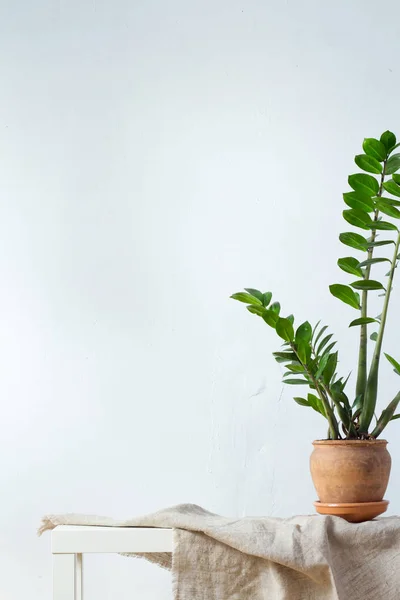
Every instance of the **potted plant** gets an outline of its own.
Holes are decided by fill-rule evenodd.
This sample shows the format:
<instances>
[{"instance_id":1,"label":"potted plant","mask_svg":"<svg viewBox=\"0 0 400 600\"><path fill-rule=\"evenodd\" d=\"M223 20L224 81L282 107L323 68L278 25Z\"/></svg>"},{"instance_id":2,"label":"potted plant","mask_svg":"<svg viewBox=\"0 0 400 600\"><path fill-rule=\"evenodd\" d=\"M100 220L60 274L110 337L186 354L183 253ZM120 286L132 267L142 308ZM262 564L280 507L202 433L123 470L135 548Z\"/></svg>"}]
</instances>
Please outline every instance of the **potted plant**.
<instances>
[{"instance_id":1,"label":"potted plant","mask_svg":"<svg viewBox=\"0 0 400 600\"><path fill-rule=\"evenodd\" d=\"M336 283L330 286L330 293L356 312L348 325L359 332L359 349L354 393L349 391L349 375L337 374L338 352L326 325L317 323L314 327L307 321L295 327L293 315L282 316L280 302L272 302L272 293L249 288L230 297L245 304L248 311L262 319L283 341L283 347L273 355L286 369L282 380L288 385L301 385L309 388L311 392L294 397L296 404L314 409L328 421L328 439L313 442L314 450L311 456L311 474L320 501L315 503L318 513L340 515L352 521L367 520L385 511L388 503L383 499L390 475L391 459L386 447L388 442L379 438L389 422L400 417L396 412L400 399L400 392L386 406L379 416L375 417L378 394L379 369L383 348L383 341L395 273L399 258L400 231L396 223L400 223L400 173L400 154L395 151L399 146L393 133L387 131L378 139L368 138L363 141L363 153L355 156L355 163L363 172L350 175L348 181L350 189L342 195L346 205L343 215L346 223L363 232L346 231L338 236L341 242L352 249L351 255L338 259L338 267L351 277L350 284ZM377 316L371 316L368 311L369 293L382 296L382 312ZM370 338L374 344L372 355L368 362L368 329L371 324L373 331ZM400 363L389 354L383 354L400 376ZM387 271L384 282L374 273L387 262Z\"/></svg>"}]
</instances>

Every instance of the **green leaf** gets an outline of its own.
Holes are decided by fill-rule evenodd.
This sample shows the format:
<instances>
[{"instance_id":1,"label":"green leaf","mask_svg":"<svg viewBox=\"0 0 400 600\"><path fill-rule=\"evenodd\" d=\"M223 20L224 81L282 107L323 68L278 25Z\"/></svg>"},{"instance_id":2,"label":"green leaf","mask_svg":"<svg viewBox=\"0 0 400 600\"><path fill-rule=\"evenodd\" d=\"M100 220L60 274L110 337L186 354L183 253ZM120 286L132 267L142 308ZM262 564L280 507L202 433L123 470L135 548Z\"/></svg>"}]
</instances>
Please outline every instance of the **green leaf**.
<instances>
[{"instance_id":1,"label":"green leaf","mask_svg":"<svg viewBox=\"0 0 400 600\"><path fill-rule=\"evenodd\" d=\"M357 166L361 169L369 173L378 174L382 173L382 166L379 161L372 157L365 154L355 156L354 160Z\"/></svg>"},{"instance_id":2,"label":"green leaf","mask_svg":"<svg viewBox=\"0 0 400 600\"><path fill-rule=\"evenodd\" d=\"M315 375L315 379L319 379L323 372L327 364L329 358L329 354L324 354L321 359L319 365L318 369Z\"/></svg>"},{"instance_id":3,"label":"green leaf","mask_svg":"<svg viewBox=\"0 0 400 600\"><path fill-rule=\"evenodd\" d=\"M376 342L378 338L378 334L377 332L373 332L370 337L371 340Z\"/></svg>"},{"instance_id":4,"label":"green leaf","mask_svg":"<svg viewBox=\"0 0 400 600\"><path fill-rule=\"evenodd\" d=\"M274 356L276 361L279 362L297 361L297 357L295 353L293 352L274 352L273 355Z\"/></svg>"},{"instance_id":5,"label":"green leaf","mask_svg":"<svg viewBox=\"0 0 400 600\"><path fill-rule=\"evenodd\" d=\"M262 302L257 298L248 293L243 292L239 292L232 295L231 298L233 299L247 304L260 305L262 306Z\"/></svg>"},{"instance_id":6,"label":"green leaf","mask_svg":"<svg viewBox=\"0 0 400 600\"><path fill-rule=\"evenodd\" d=\"M310 393L309 393L307 397L308 398L309 406L310 406L317 412L325 417L326 417L325 410L321 399L314 395Z\"/></svg>"},{"instance_id":7,"label":"green leaf","mask_svg":"<svg viewBox=\"0 0 400 600\"><path fill-rule=\"evenodd\" d=\"M366 154L374 158L378 161L382 162L386 158L387 154L387 150L385 145L383 142L373 138L365 138L363 144L363 149Z\"/></svg>"},{"instance_id":8,"label":"green leaf","mask_svg":"<svg viewBox=\"0 0 400 600\"><path fill-rule=\"evenodd\" d=\"M370 242L368 243L368 247L377 247L387 245L396 243L392 240L381 240L383 241Z\"/></svg>"},{"instance_id":9,"label":"green leaf","mask_svg":"<svg viewBox=\"0 0 400 600\"><path fill-rule=\"evenodd\" d=\"M298 344L299 340L303 340L308 343L311 339L312 335L312 329L311 324L307 321L306 321L298 327L295 337L295 342Z\"/></svg>"},{"instance_id":10,"label":"green leaf","mask_svg":"<svg viewBox=\"0 0 400 600\"><path fill-rule=\"evenodd\" d=\"M249 312L253 314L255 314L262 317L264 315L265 311L264 307L263 306L255 305L251 305L246 307Z\"/></svg>"},{"instance_id":11,"label":"green leaf","mask_svg":"<svg viewBox=\"0 0 400 600\"><path fill-rule=\"evenodd\" d=\"M366 251L368 247L368 243L367 239L360 235L356 233L350 232L347 232L340 234L339 239L342 243L346 245L362 251Z\"/></svg>"},{"instance_id":12,"label":"green leaf","mask_svg":"<svg viewBox=\"0 0 400 600\"><path fill-rule=\"evenodd\" d=\"M363 193L371 197L376 195L379 191L379 186L378 182L375 178L370 175L364 174L355 174L348 177L348 182L350 186L354 191Z\"/></svg>"},{"instance_id":13,"label":"green leaf","mask_svg":"<svg viewBox=\"0 0 400 600\"><path fill-rule=\"evenodd\" d=\"M294 385L308 385L308 381L301 379L292 379L290 380L286 379L283 381L285 384Z\"/></svg>"},{"instance_id":14,"label":"green leaf","mask_svg":"<svg viewBox=\"0 0 400 600\"><path fill-rule=\"evenodd\" d=\"M301 361L304 365L307 365L311 357L311 347L308 342L303 339L301 339L296 343L297 349L297 353Z\"/></svg>"},{"instance_id":15,"label":"green leaf","mask_svg":"<svg viewBox=\"0 0 400 600\"><path fill-rule=\"evenodd\" d=\"M286 341L291 342L294 340L294 331L293 326L289 320L282 318L278 318L276 325L276 331L279 336Z\"/></svg>"},{"instance_id":16,"label":"green leaf","mask_svg":"<svg viewBox=\"0 0 400 600\"><path fill-rule=\"evenodd\" d=\"M362 317L364 318L359 318L351 322L349 326L350 327L367 324L375 322L379 322L376 319L368 317Z\"/></svg>"},{"instance_id":17,"label":"green leaf","mask_svg":"<svg viewBox=\"0 0 400 600\"><path fill-rule=\"evenodd\" d=\"M337 352L334 353L329 355L328 361L323 373L323 379L325 384L328 386L335 372L337 366L338 354Z\"/></svg>"},{"instance_id":18,"label":"green leaf","mask_svg":"<svg viewBox=\"0 0 400 600\"><path fill-rule=\"evenodd\" d=\"M389 131L386 131L381 135L380 140L383 144L384 145L387 152L389 152L393 149L396 144L396 137L393 133Z\"/></svg>"},{"instance_id":19,"label":"green leaf","mask_svg":"<svg viewBox=\"0 0 400 600\"><path fill-rule=\"evenodd\" d=\"M360 307L360 299L358 295L348 286L340 284L332 284L329 288L332 295L339 299L345 303L348 304L354 308L359 309Z\"/></svg>"},{"instance_id":20,"label":"green leaf","mask_svg":"<svg viewBox=\"0 0 400 600\"><path fill-rule=\"evenodd\" d=\"M272 293L271 292L267 292L263 294L262 302L264 307L267 307L271 301L272 297Z\"/></svg>"},{"instance_id":21,"label":"green leaf","mask_svg":"<svg viewBox=\"0 0 400 600\"><path fill-rule=\"evenodd\" d=\"M281 306L279 302L275 302L268 308L272 311L279 315L281 308Z\"/></svg>"},{"instance_id":22,"label":"green leaf","mask_svg":"<svg viewBox=\"0 0 400 600\"><path fill-rule=\"evenodd\" d=\"M264 311L262 315L263 320L270 326L275 329L278 320L279 318L278 314L272 310L268 309L264 309Z\"/></svg>"},{"instance_id":23,"label":"green leaf","mask_svg":"<svg viewBox=\"0 0 400 600\"><path fill-rule=\"evenodd\" d=\"M286 318L290 321L293 326L294 322L294 315L292 314L287 317Z\"/></svg>"},{"instance_id":24,"label":"green leaf","mask_svg":"<svg viewBox=\"0 0 400 600\"><path fill-rule=\"evenodd\" d=\"M392 177L393 181L397 184L400 185L400 175L398 174L394 174Z\"/></svg>"},{"instance_id":25,"label":"green leaf","mask_svg":"<svg viewBox=\"0 0 400 600\"><path fill-rule=\"evenodd\" d=\"M304 399L300 397L295 397L293 398L295 402L302 406L306 406L309 407L310 405L308 401L309 400Z\"/></svg>"},{"instance_id":26,"label":"green leaf","mask_svg":"<svg viewBox=\"0 0 400 600\"><path fill-rule=\"evenodd\" d=\"M378 230L398 230L398 228L393 224L389 222L381 221L373 221L373 225L372 225L371 229Z\"/></svg>"},{"instance_id":27,"label":"green leaf","mask_svg":"<svg viewBox=\"0 0 400 600\"><path fill-rule=\"evenodd\" d=\"M377 203L377 207L380 211L393 218L400 218L400 211L392 205L387 203L378 201Z\"/></svg>"},{"instance_id":28,"label":"green leaf","mask_svg":"<svg viewBox=\"0 0 400 600\"><path fill-rule=\"evenodd\" d=\"M367 230L371 228L372 221L370 216L365 212L353 209L345 210L342 213L345 220L352 225L363 229Z\"/></svg>"},{"instance_id":29,"label":"green leaf","mask_svg":"<svg viewBox=\"0 0 400 600\"><path fill-rule=\"evenodd\" d=\"M383 285L379 282L374 280L364 280L364 279L352 283L350 284L354 289L366 291L384 289Z\"/></svg>"},{"instance_id":30,"label":"green leaf","mask_svg":"<svg viewBox=\"0 0 400 600\"><path fill-rule=\"evenodd\" d=\"M385 262L392 262L387 258L371 258L359 263L358 266L361 267L365 267L373 264Z\"/></svg>"},{"instance_id":31,"label":"green leaf","mask_svg":"<svg viewBox=\"0 0 400 600\"><path fill-rule=\"evenodd\" d=\"M322 337L323 333L328 329L328 326L323 326L320 330L314 342L315 347L316 345L321 337Z\"/></svg>"},{"instance_id":32,"label":"green leaf","mask_svg":"<svg viewBox=\"0 0 400 600\"><path fill-rule=\"evenodd\" d=\"M326 356L324 355L329 354L332 349L336 344L336 341L334 341L325 348L323 353L322 356Z\"/></svg>"},{"instance_id":33,"label":"green leaf","mask_svg":"<svg viewBox=\"0 0 400 600\"><path fill-rule=\"evenodd\" d=\"M296 373L305 374L306 372L301 364L297 364L293 363L295 364L287 364L286 367L288 369L293 373Z\"/></svg>"},{"instance_id":34,"label":"green leaf","mask_svg":"<svg viewBox=\"0 0 400 600\"><path fill-rule=\"evenodd\" d=\"M396 206L396 207L400 206L400 200L392 199L394 198L384 197L383 196L375 200L379 200L379 202L383 202L392 206Z\"/></svg>"},{"instance_id":35,"label":"green leaf","mask_svg":"<svg viewBox=\"0 0 400 600\"><path fill-rule=\"evenodd\" d=\"M341 258L337 261L338 266L344 271L351 274L361 277L363 276L363 272L359 266L359 261L352 257L347 257Z\"/></svg>"},{"instance_id":36,"label":"green leaf","mask_svg":"<svg viewBox=\"0 0 400 600\"><path fill-rule=\"evenodd\" d=\"M354 209L359 210L366 212L372 212L374 209L374 202L371 197L366 195L359 192L353 192L347 192L343 194L343 199L347 205Z\"/></svg>"},{"instance_id":37,"label":"green leaf","mask_svg":"<svg viewBox=\"0 0 400 600\"><path fill-rule=\"evenodd\" d=\"M319 356L324 348L333 336L333 334L330 334L324 338L319 345L316 351L316 355Z\"/></svg>"},{"instance_id":38,"label":"green leaf","mask_svg":"<svg viewBox=\"0 0 400 600\"><path fill-rule=\"evenodd\" d=\"M385 172L388 176L393 174L400 169L400 154L393 154L388 160L386 164L386 167Z\"/></svg>"},{"instance_id":39,"label":"green leaf","mask_svg":"<svg viewBox=\"0 0 400 600\"><path fill-rule=\"evenodd\" d=\"M252 296L256 298L260 301L261 305L263 302L263 293L258 290L251 288L245 288L245 291L249 293Z\"/></svg>"},{"instance_id":40,"label":"green leaf","mask_svg":"<svg viewBox=\"0 0 400 600\"><path fill-rule=\"evenodd\" d=\"M400 375L400 363L399 363L392 357L389 354L385 353L384 354L385 356L392 366L393 366L396 373L396 374Z\"/></svg>"},{"instance_id":41,"label":"green leaf","mask_svg":"<svg viewBox=\"0 0 400 600\"><path fill-rule=\"evenodd\" d=\"M383 186L385 190L395 196L400 197L400 187L393 179L383 183Z\"/></svg>"},{"instance_id":42,"label":"green leaf","mask_svg":"<svg viewBox=\"0 0 400 600\"><path fill-rule=\"evenodd\" d=\"M383 430L392 418L397 408L400 401L400 391L395 397L384 410L383 410L374 430L373 430L370 437L378 437Z\"/></svg>"}]
</instances>

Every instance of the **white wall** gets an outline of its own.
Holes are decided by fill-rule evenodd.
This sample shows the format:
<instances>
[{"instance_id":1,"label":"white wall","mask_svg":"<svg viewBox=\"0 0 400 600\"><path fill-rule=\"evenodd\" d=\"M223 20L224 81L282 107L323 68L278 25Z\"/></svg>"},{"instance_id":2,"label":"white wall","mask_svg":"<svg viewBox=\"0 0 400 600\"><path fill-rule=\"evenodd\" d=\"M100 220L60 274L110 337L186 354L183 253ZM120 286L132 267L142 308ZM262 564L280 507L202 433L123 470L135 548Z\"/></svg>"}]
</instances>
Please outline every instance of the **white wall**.
<instances>
[{"instance_id":1,"label":"white wall","mask_svg":"<svg viewBox=\"0 0 400 600\"><path fill-rule=\"evenodd\" d=\"M325 436L323 420L291 402L291 389L282 390L280 370L270 354L280 346L272 331L227 297L248 285L272 290L288 314L330 323L340 341L342 371L355 369L356 332L346 328L354 313L329 295L328 284L348 280L336 267L336 258L348 254L336 238L343 229L341 195L362 139L392 127L400 136L399 101L400 8L395 0L381 4L367 0L340 1L205 0L201 1L3 0L0 4L0 425L0 594L1 600L50 599L51 565L48 536L38 540L34 534L42 513L80 511L124 517L187 501L227 515L266 514L280 516L311 512L315 496L307 470L312 439ZM147 565L116 557L89 558L88 598L130 600L136 583L141 600L170 598L168 574ZM395 376L387 365L382 366L382 399L389 400L397 390ZM398 315L393 305L386 348L398 357ZM399 511L400 479L395 468L389 492L393 512ZM399 460L400 440L394 423L387 431L395 460Z\"/></svg>"}]
</instances>

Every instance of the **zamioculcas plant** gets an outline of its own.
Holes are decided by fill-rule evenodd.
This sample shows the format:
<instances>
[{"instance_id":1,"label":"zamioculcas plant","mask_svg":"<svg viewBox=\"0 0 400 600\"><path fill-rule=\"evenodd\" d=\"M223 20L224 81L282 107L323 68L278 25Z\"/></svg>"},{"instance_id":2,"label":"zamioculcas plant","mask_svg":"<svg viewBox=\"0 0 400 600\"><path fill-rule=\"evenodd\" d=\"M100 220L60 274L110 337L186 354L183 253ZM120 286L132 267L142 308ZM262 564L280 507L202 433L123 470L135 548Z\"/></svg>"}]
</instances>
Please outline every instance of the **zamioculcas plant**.
<instances>
[{"instance_id":1,"label":"zamioculcas plant","mask_svg":"<svg viewBox=\"0 0 400 600\"><path fill-rule=\"evenodd\" d=\"M310 393L293 399L300 405L310 407L327 419L329 427L328 438L332 440L373 440L379 436L390 420L400 417L395 412L400 400L400 391L375 420L377 400L379 368L386 323L396 268L399 260L400 185L400 154L395 151L399 146L393 133L387 131L378 139L368 138L363 141L363 153L355 156L355 163L364 173L351 174L348 179L350 190L342 195L347 208L343 212L344 220L353 227L362 230L362 235L353 231L340 234L339 239L344 245L353 249L352 255L339 258L338 267L353 277L349 285L337 283L330 286L330 292L337 298L351 307L357 313L348 326L359 330L360 338L355 392L351 396L346 389L349 378L337 375L338 355L330 332L318 323L313 328L307 320L295 328L293 315L282 317L279 302L271 303L272 294L247 287L243 292L233 294L232 298L246 304L249 312L259 317L283 339L283 348L274 354L275 359L287 367L282 380L289 385L302 385L311 389ZM370 293L382 296L382 310L380 315L373 317L368 311L368 301ZM372 324L374 331L370 337L375 343L371 358L368 364L368 328ZM396 373L400 376L400 364L391 355L384 353ZM375 273L381 267L381 263L387 263L388 272L384 281Z\"/></svg>"}]
</instances>

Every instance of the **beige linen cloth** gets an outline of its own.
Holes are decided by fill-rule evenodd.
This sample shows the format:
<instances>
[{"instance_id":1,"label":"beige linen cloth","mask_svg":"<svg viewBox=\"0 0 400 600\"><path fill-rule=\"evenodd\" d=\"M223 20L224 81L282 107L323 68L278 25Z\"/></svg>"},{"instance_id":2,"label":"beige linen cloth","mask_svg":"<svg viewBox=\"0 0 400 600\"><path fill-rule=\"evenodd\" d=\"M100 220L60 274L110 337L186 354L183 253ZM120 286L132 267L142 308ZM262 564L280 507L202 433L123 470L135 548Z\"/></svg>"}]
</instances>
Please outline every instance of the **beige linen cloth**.
<instances>
[{"instance_id":1,"label":"beige linen cloth","mask_svg":"<svg viewBox=\"0 0 400 600\"><path fill-rule=\"evenodd\" d=\"M145 558L172 570L174 600L400 600L400 519L396 517L383 518L362 524L350 524L337 517L307 516L284 519L266 517L226 518L209 512L195 505L183 504L142 517L118 522L109 518L78 515L49 515L44 518L39 534L58 525L84 525L158 527L174 529L174 548L172 554L143 554Z\"/></svg>"}]
</instances>

